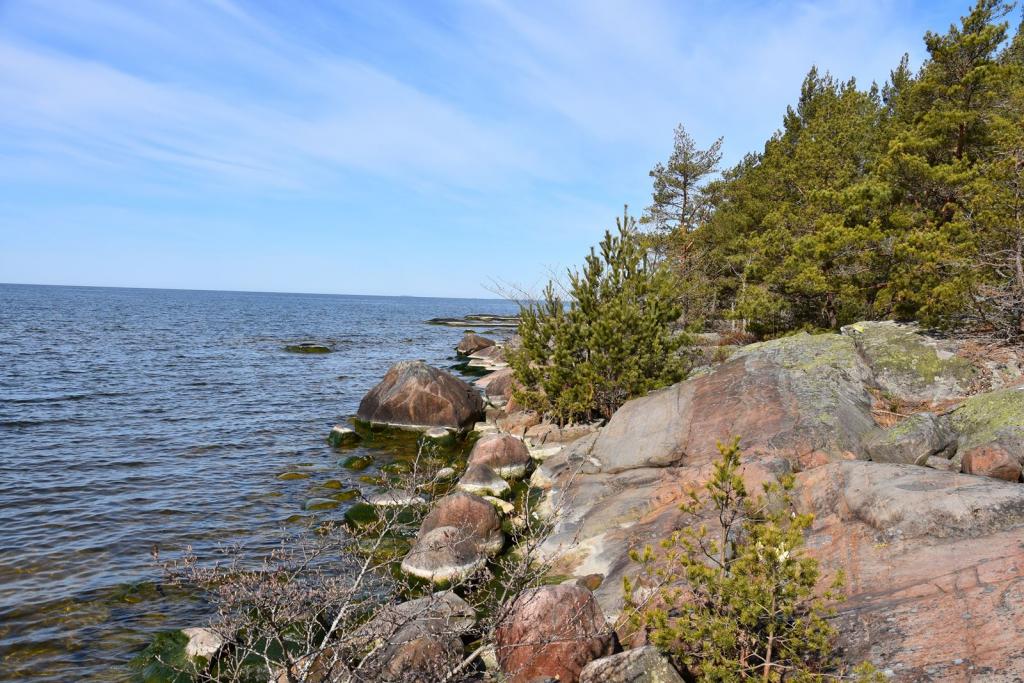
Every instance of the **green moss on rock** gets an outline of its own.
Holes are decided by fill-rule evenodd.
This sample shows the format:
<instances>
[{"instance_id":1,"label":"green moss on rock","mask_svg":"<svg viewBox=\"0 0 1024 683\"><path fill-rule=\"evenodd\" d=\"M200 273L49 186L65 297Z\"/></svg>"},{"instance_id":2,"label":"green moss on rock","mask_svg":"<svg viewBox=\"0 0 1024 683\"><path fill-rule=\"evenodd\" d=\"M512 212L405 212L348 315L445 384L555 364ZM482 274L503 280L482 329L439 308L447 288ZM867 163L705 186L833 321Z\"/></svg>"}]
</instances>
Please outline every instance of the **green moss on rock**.
<instances>
[{"instance_id":1,"label":"green moss on rock","mask_svg":"<svg viewBox=\"0 0 1024 683\"><path fill-rule=\"evenodd\" d=\"M373 506L366 503L357 503L348 509L344 514L344 518L347 523L357 528L365 527L373 524L377 522L379 518L377 509Z\"/></svg>"},{"instance_id":2,"label":"green moss on rock","mask_svg":"<svg viewBox=\"0 0 1024 683\"><path fill-rule=\"evenodd\" d=\"M961 435L961 446L966 449L994 441L1002 434L1008 431L1024 431L1024 390L1017 388L1010 388L973 396L951 414L951 420L954 427Z\"/></svg>"},{"instance_id":3,"label":"green moss on rock","mask_svg":"<svg viewBox=\"0 0 1024 683\"><path fill-rule=\"evenodd\" d=\"M884 389L899 397L915 400L938 400L965 393L977 370L968 360L954 355L941 354L935 343L919 333L914 327L890 322L865 322L844 327L844 334L852 338Z\"/></svg>"},{"instance_id":4,"label":"green moss on rock","mask_svg":"<svg viewBox=\"0 0 1024 683\"><path fill-rule=\"evenodd\" d=\"M373 463L372 457L367 455L353 455L342 461L341 466L347 469L355 471L363 471Z\"/></svg>"}]
</instances>

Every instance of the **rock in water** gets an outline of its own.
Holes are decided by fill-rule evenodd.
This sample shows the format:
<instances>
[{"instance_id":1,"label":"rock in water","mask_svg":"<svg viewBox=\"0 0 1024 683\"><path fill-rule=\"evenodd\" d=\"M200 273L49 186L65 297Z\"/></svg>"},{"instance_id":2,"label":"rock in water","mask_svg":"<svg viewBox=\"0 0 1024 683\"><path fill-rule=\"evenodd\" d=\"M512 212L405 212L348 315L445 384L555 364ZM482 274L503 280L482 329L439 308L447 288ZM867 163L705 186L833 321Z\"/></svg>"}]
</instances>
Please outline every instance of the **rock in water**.
<instances>
[{"instance_id":1,"label":"rock in water","mask_svg":"<svg viewBox=\"0 0 1024 683\"><path fill-rule=\"evenodd\" d=\"M402 361L392 366L381 382L362 399L357 412L358 419L371 423L412 428L445 427L462 428L472 424L483 416L484 408L482 398L471 386L448 373L428 365L421 361Z\"/></svg>"},{"instance_id":2,"label":"rock in water","mask_svg":"<svg viewBox=\"0 0 1024 683\"><path fill-rule=\"evenodd\" d=\"M467 469L455 487L462 491L483 496L493 496L502 498L510 493L511 488L507 482L499 476L497 472L489 466L484 464L472 464Z\"/></svg>"},{"instance_id":3,"label":"rock in water","mask_svg":"<svg viewBox=\"0 0 1024 683\"><path fill-rule=\"evenodd\" d=\"M302 342L284 346L286 352L296 353L315 354L322 354L331 353L332 349L328 346L314 342Z\"/></svg>"},{"instance_id":4,"label":"rock in water","mask_svg":"<svg viewBox=\"0 0 1024 683\"><path fill-rule=\"evenodd\" d=\"M584 668L580 674L579 683L683 683L683 679L654 646L645 646L593 661Z\"/></svg>"},{"instance_id":5,"label":"rock in water","mask_svg":"<svg viewBox=\"0 0 1024 683\"><path fill-rule=\"evenodd\" d=\"M529 451L526 445L522 440L507 434L488 434L479 439L474 446L469 457L468 464L473 465L479 464L486 465L494 469L500 476L508 478L520 478L524 476L531 459Z\"/></svg>"},{"instance_id":6,"label":"rock in water","mask_svg":"<svg viewBox=\"0 0 1024 683\"><path fill-rule=\"evenodd\" d=\"M443 427L431 427L423 433L424 440L428 442L440 445L449 445L455 442L455 434L451 429Z\"/></svg>"},{"instance_id":7,"label":"rock in water","mask_svg":"<svg viewBox=\"0 0 1024 683\"><path fill-rule=\"evenodd\" d=\"M487 556L499 552L504 543L500 518L492 505L478 496L462 492L458 492L440 499L434 509L424 518L415 543L401 564L402 570L408 574L441 584L450 583L468 577L485 565Z\"/></svg>"},{"instance_id":8,"label":"rock in water","mask_svg":"<svg viewBox=\"0 0 1024 683\"><path fill-rule=\"evenodd\" d=\"M590 591L577 585L562 584L545 586L528 590L518 595L513 602L508 616L496 630L495 641L498 660L510 683L525 683L546 677L564 681L577 681L583 668L592 661L611 654L614 646L614 640L605 622L604 614Z\"/></svg>"},{"instance_id":9,"label":"rock in water","mask_svg":"<svg viewBox=\"0 0 1024 683\"><path fill-rule=\"evenodd\" d=\"M439 584L449 584L471 576L486 563L486 555L482 553L475 540L467 530L449 526L433 528L418 539L401 564L401 569L406 573Z\"/></svg>"},{"instance_id":10,"label":"rock in water","mask_svg":"<svg viewBox=\"0 0 1024 683\"><path fill-rule=\"evenodd\" d=\"M493 340L471 332L466 332L456 348L457 353L468 356L488 347L496 345Z\"/></svg>"},{"instance_id":11,"label":"rock in water","mask_svg":"<svg viewBox=\"0 0 1024 683\"><path fill-rule=\"evenodd\" d=\"M335 425L332 429L328 436L328 443L334 447L341 447L353 445L359 442L360 438L359 434L352 428L344 425Z\"/></svg>"},{"instance_id":12,"label":"rock in water","mask_svg":"<svg viewBox=\"0 0 1024 683\"><path fill-rule=\"evenodd\" d=\"M494 554L501 550L504 540L501 528L501 520L494 508L479 496L463 492L456 492L441 499L422 521L419 538L432 529L444 526L451 526L467 532L481 551L487 554Z\"/></svg>"}]
</instances>

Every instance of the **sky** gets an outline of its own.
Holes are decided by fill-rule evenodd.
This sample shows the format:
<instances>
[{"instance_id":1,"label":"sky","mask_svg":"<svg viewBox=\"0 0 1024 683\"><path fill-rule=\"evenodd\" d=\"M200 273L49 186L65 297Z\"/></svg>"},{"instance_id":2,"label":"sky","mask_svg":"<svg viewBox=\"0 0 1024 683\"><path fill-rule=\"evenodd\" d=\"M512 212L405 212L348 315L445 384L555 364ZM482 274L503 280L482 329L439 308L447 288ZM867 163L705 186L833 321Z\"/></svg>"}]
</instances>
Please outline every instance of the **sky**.
<instances>
[{"instance_id":1,"label":"sky","mask_svg":"<svg viewBox=\"0 0 1024 683\"><path fill-rule=\"evenodd\" d=\"M0 282L394 295L488 297L512 289L536 292L550 276L578 263L627 205L637 214L650 202L649 168L670 153L673 127L682 122L702 146L723 135L726 164L759 149L780 123L810 65L863 84L885 80L904 52L920 65L925 30L943 31L968 9L969 0L857 0L826 2L531 0L291 1L185 0L0 0Z\"/></svg>"}]
</instances>

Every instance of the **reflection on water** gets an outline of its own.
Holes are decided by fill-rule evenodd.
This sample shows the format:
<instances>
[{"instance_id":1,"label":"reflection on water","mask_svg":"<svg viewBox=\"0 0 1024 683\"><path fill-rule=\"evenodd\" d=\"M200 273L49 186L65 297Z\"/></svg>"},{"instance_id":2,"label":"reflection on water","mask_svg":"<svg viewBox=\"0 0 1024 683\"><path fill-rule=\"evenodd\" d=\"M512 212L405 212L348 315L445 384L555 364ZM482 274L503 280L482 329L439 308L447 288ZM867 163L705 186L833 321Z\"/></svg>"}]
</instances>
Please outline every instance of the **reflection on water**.
<instances>
[{"instance_id":1,"label":"reflection on water","mask_svg":"<svg viewBox=\"0 0 1024 683\"><path fill-rule=\"evenodd\" d=\"M127 680L126 662L158 631L201 620L204 605L161 587L150 557L155 545L165 557L191 544L200 554L224 543L241 543L254 551L271 547L281 530L309 515L339 518L347 504L313 513L303 509L308 498L340 496L396 457L408 457L410 444L377 440L343 455L324 442L330 427L353 413L361 397L397 359L419 358L440 366L449 365L462 330L422 324L427 318L460 316L475 312L512 313L511 303L495 301L52 287L0 285L0 680ZM328 354L285 353L285 344L308 340L326 343L336 351ZM339 464L350 453L372 456L371 468L357 473Z\"/></svg>"}]
</instances>

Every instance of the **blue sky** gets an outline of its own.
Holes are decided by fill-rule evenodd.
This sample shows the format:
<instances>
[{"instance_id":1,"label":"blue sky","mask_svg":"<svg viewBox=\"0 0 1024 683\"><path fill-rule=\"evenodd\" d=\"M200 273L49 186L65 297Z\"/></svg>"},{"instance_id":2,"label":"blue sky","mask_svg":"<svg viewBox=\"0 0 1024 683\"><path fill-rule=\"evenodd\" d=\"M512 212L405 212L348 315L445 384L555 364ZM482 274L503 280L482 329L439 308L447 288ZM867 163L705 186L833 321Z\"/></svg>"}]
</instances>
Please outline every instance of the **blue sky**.
<instances>
[{"instance_id":1,"label":"blue sky","mask_svg":"<svg viewBox=\"0 0 1024 683\"><path fill-rule=\"evenodd\" d=\"M0 282L443 296L489 296L494 282L535 291L549 275L576 263L627 203L638 212L648 203L650 166L668 155L674 126L682 121L701 143L723 134L726 161L734 162L773 133L810 65L866 83L885 79L904 51L919 65L925 29L943 30L967 10L968 1L702 2L617 1L517 2L503 0L379 2L315 2L0 0Z\"/></svg>"}]
</instances>

